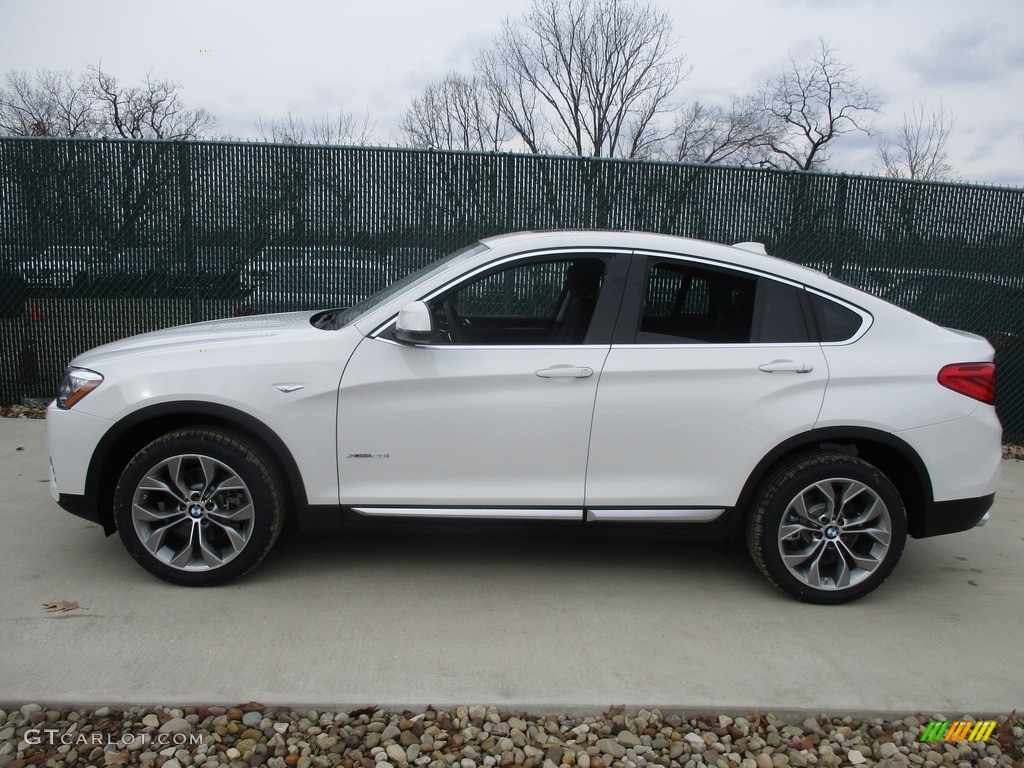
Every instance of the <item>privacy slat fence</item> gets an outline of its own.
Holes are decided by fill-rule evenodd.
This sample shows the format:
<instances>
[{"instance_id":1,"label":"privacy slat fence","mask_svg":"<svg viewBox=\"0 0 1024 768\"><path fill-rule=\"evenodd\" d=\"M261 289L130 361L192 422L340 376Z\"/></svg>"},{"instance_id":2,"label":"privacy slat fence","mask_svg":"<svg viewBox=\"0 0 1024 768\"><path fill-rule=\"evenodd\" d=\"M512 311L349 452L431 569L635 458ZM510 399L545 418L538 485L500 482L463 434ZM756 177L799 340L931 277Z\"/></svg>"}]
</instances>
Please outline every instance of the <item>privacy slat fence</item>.
<instances>
[{"instance_id":1,"label":"privacy slat fence","mask_svg":"<svg viewBox=\"0 0 1024 768\"><path fill-rule=\"evenodd\" d=\"M120 337L173 324L265 310L294 309L349 303L441 255L485 235L525 229L600 228L647 230L728 242L761 240L774 255L816 267L900 303L939 323L984 334L997 346L1000 371L1000 413L1009 439L1024 441L1024 190L727 167L521 155L238 143L25 139L0 140L0 400L51 396L67 360L84 349Z\"/></svg>"}]
</instances>

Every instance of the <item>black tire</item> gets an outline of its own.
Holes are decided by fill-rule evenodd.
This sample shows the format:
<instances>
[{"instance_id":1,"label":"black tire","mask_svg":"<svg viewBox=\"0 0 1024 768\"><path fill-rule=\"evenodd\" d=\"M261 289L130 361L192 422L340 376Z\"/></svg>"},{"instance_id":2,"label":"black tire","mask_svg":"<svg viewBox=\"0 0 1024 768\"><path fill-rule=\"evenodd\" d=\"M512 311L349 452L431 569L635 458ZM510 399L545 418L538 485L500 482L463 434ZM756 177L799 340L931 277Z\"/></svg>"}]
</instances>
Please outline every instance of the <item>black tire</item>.
<instances>
[{"instance_id":1,"label":"black tire","mask_svg":"<svg viewBox=\"0 0 1024 768\"><path fill-rule=\"evenodd\" d=\"M146 570L165 581L186 586L211 586L226 583L250 571L266 556L281 531L285 515L281 485L271 464L242 436L212 428L191 427L173 431L144 446L124 469L114 495L114 513L121 540L134 559Z\"/></svg>"},{"instance_id":2,"label":"black tire","mask_svg":"<svg viewBox=\"0 0 1024 768\"><path fill-rule=\"evenodd\" d=\"M829 452L805 456L778 469L761 488L747 521L747 543L750 554L760 570L778 588L801 601L818 604L840 604L855 600L877 588L889 576L899 559L906 540L906 513L901 497L889 479L870 463L846 454Z\"/></svg>"}]
</instances>

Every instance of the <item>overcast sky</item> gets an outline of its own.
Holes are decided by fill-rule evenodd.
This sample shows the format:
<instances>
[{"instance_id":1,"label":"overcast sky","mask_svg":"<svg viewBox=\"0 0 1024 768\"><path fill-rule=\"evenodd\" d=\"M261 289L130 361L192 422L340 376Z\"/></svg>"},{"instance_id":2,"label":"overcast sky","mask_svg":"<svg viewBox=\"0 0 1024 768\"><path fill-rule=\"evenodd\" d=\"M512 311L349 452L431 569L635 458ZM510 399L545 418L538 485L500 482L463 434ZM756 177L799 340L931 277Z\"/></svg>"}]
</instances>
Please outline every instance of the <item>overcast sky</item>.
<instances>
[{"instance_id":1,"label":"overcast sky","mask_svg":"<svg viewBox=\"0 0 1024 768\"><path fill-rule=\"evenodd\" d=\"M341 108L373 117L379 143L394 143L399 113L423 87L453 69L468 72L474 55L494 38L505 15L517 18L530 6L530 0L182 0L163 3L129 0L0 0L0 70L81 69L96 61L125 83L137 82L147 73L179 81L187 105L204 107L216 116L221 134L254 139L256 119L334 114ZM765 77L781 70L791 57L804 60L814 53L819 36L837 48L839 57L854 66L863 84L875 86L887 102L876 127L891 132L918 100L935 109L940 104L957 119L949 158L964 180L1024 187L1024 0L669 0L654 0L669 13L692 72L678 98L727 103L730 94L751 93ZM872 174L876 139L847 136L837 140L832 169Z\"/></svg>"}]
</instances>

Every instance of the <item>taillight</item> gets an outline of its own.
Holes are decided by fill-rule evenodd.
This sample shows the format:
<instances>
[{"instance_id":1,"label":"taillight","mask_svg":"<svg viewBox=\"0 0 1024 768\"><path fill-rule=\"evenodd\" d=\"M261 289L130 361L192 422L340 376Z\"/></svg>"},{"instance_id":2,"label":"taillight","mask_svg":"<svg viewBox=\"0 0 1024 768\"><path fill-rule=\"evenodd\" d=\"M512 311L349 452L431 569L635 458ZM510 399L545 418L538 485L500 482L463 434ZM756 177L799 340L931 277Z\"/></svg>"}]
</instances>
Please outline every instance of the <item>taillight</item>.
<instances>
[{"instance_id":1,"label":"taillight","mask_svg":"<svg viewBox=\"0 0 1024 768\"><path fill-rule=\"evenodd\" d=\"M987 363L965 363L951 364L943 367L938 374L938 383L956 392L975 399L989 405L995 405L995 364Z\"/></svg>"}]
</instances>

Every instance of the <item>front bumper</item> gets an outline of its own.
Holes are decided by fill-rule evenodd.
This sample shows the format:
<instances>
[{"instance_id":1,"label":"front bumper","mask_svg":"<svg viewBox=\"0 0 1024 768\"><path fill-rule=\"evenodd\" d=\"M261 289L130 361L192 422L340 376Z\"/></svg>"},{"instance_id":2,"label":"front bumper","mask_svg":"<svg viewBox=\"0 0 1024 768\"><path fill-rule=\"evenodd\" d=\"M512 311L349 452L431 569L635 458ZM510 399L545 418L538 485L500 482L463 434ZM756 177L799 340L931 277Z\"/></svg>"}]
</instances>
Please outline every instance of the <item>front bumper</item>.
<instances>
[{"instance_id":1,"label":"front bumper","mask_svg":"<svg viewBox=\"0 0 1024 768\"><path fill-rule=\"evenodd\" d=\"M110 426L110 421L75 410L60 410L51 402L46 415L46 425L50 472L49 483L51 496L63 509L79 517L102 526L108 536L116 529L110 516L101 514L99 503L87 481L89 465L99 442Z\"/></svg>"},{"instance_id":2,"label":"front bumper","mask_svg":"<svg viewBox=\"0 0 1024 768\"><path fill-rule=\"evenodd\" d=\"M61 494L56 500L60 507L66 511L78 517L99 525L103 528L105 535L109 536L116 532L116 527L110 517L101 515L99 511L99 505L94 498L84 495L77 495Z\"/></svg>"}]
</instances>

